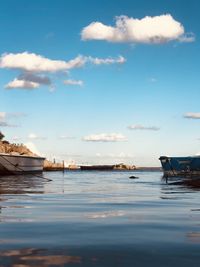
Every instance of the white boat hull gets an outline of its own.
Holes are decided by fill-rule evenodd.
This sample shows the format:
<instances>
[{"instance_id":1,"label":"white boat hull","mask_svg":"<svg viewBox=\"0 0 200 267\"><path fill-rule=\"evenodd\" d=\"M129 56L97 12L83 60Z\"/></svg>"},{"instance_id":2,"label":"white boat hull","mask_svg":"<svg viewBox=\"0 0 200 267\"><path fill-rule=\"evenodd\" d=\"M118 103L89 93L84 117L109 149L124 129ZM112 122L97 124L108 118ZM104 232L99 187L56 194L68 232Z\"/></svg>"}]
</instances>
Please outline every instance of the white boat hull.
<instances>
[{"instance_id":1,"label":"white boat hull","mask_svg":"<svg viewBox=\"0 0 200 267\"><path fill-rule=\"evenodd\" d=\"M0 174L13 173L11 174L28 173L37 172L41 172L43 171L43 167L44 159L46 158L28 156L18 155L0 154Z\"/></svg>"}]
</instances>

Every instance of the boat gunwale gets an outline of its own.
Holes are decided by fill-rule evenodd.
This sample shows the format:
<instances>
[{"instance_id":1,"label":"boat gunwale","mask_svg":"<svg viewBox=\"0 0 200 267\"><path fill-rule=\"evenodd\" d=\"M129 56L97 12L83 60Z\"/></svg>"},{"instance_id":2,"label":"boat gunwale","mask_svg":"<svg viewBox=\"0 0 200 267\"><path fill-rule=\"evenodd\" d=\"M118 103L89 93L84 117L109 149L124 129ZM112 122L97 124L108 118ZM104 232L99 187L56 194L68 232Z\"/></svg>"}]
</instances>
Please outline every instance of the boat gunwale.
<instances>
[{"instance_id":1,"label":"boat gunwale","mask_svg":"<svg viewBox=\"0 0 200 267\"><path fill-rule=\"evenodd\" d=\"M3 156L8 157L6 156L11 157L17 157L26 158L35 159L44 160L47 158L43 157L35 156L21 155L15 155L3 153L0 153L0 157L5 157Z\"/></svg>"}]
</instances>

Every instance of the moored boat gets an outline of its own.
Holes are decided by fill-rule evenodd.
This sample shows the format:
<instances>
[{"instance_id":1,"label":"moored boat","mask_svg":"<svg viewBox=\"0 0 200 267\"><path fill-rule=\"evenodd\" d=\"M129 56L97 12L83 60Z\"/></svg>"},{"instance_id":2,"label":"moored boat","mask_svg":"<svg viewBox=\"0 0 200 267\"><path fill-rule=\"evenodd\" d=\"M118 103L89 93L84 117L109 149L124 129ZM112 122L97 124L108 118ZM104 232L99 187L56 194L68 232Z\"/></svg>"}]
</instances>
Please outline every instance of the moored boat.
<instances>
[{"instance_id":1,"label":"moored boat","mask_svg":"<svg viewBox=\"0 0 200 267\"><path fill-rule=\"evenodd\" d=\"M164 176L200 176L200 156L196 156L180 157L174 157L162 156L158 159L162 162L161 163L164 174Z\"/></svg>"},{"instance_id":2,"label":"moored boat","mask_svg":"<svg viewBox=\"0 0 200 267\"><path fill-rule=\"evenodd\" d=\"M0 175L9 174L20 174L27 173L42 172L43 170L43 166L45 158L37 156L20 155L15 153L12 154L0 153Z\"/></svg>"}]
</instances>

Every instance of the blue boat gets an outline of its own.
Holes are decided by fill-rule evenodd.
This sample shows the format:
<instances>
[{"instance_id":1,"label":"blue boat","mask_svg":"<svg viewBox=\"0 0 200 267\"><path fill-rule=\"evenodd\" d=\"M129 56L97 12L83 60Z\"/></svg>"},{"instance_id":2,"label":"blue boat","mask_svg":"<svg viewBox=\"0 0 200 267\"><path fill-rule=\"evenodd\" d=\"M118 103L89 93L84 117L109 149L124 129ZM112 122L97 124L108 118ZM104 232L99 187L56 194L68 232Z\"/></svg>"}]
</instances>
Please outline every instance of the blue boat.
<instances>
[{"instance_id":1,"label":"blue boat","mask_svg":"<svg viewBox=\"0 0 200 267\"><path fill-rule=\"evenodd\" d=\"M174 157L162 156L158 159L162 162L161 163L164 174L165 177L176 176L199 176L200 178L200 156L196 156L180 157Z\"/></svg>"}]
</instances>

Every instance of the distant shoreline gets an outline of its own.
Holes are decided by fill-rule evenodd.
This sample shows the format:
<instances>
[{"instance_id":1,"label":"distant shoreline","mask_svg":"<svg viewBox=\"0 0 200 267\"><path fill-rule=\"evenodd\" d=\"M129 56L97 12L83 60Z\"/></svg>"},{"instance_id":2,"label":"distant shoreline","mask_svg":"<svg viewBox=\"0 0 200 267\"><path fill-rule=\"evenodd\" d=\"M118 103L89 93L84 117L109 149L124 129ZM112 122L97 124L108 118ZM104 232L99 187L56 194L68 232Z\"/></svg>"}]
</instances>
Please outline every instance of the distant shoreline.
<instances>
[{"instance_id":1,"label":"distant shoreline","mask_svg":"<svg viewBox=\"0 0 200 267\"><path fill-rule=\"evenodd\" d=\"M100 170L94 169L86 170L82 170L79 168L57 167L58 168L52 167L45 168L44 166L44 171L50 172L53 171L76 171L87 172L85 171L92 172L104 172L102 171L109 172L113 172L111 171L118 172L134 172L141 171L146 172L144 171L154 172L158 172L162 171L162 168L160 167L137 167L134 169L111 169L113 170L108 169Z\"/></svg>"}]
</instances>

